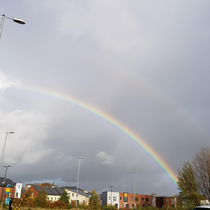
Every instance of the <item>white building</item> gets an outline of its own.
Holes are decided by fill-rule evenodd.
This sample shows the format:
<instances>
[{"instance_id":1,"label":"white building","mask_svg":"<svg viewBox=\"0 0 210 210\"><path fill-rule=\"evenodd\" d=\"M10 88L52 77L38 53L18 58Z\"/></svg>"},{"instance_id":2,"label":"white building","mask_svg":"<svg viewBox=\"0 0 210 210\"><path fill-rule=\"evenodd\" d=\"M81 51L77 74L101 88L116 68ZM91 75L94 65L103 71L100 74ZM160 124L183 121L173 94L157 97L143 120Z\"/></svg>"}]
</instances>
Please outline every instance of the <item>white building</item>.
<instances>
[{"instance_id":1,"label":"white building","mask_svg":"<svg viewBox=\"0 0 210 210\"><path fill-rule=\"evenodd\" d=\"M102 206L106 205L107 206L111 206L109 205L116 206L117 210L119 207L119 192L113 192L105 191L107 192L102 192Z\"/></svg>"},{"instance_id":2,"label":"white building","mask_svg":"<svg viewBox=\"0 0 210 210\"><path fill-rule=\"evenodd\" d=\"M76 201L80 203L78 204L83 204L88 205L89 203L89 198L91 197L91 193L80 189L78 189L78 194L77 196L77 191L76 187L71 187L65 186L67 187L62 187L66 190L68 197L69 195L69 202L72 203L70 202L74 201L78 200Z\"/></svg>"},{"instance_id":3,"label":"white building","mask_svg":"<svg viewBox=\"0 0 210 210\"><path fill-rule=\"evenodd\" d=\"M16 183L15 188L15 193L14 197L17 198L21 198L22 184L23 183Z\"/></svg>"}]
</instances>

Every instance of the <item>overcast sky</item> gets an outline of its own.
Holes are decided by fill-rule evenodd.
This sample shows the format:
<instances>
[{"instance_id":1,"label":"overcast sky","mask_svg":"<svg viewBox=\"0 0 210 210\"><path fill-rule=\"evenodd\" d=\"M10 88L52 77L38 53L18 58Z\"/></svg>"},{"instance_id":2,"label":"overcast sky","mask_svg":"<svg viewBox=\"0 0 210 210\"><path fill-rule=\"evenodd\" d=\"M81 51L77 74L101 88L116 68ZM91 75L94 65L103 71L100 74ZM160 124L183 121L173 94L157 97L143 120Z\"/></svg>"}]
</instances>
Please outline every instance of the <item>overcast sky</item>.
<instances>
[{"instance_id":1,"label":"overcast sky","mask_svg":"<svg viewBox=\"0 0 210 210\"><path fill-rule=\"evenodd\" d=\"M0 147L2 151L6 132L14 130L15 134L7 135L6 149L4 154L3 165L11 165L6 176L16 182L28 183L41 182L54 182L60 186L68 185L76 186L79 157L85 157L80 163L80 174L79 187L85 190L99 192L110 190L110 185L114 186L113 191L134 193L134 172L138 172L135 176L135 192L141 194L173 195L178 193L177 186L159 164L138 144L116 127L93 113L67 101L48 95L49 91L79 100L113 117L145 141L166 163L176 173L181 168L184 161L191 161L194 155L200 148L209 146L210 104L209 92L210 64L209 58L210 52L210 0L94 0L39 0L33 1L25 0L1 2L1 13L9 17L19 17L25 21L26 25L19 25L8 19L5 19L0 45ZM4 176L5 168L2 168L0 176Z\"/></svg>"}]
</instances>

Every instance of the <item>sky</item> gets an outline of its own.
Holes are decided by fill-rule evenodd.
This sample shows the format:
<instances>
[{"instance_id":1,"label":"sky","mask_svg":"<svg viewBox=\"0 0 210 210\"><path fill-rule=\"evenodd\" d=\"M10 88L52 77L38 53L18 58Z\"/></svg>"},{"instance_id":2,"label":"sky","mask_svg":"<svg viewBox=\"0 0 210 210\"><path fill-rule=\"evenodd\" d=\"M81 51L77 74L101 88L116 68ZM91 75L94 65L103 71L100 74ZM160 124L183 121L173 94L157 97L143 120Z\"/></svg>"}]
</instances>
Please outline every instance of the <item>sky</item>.
<instances>
[{"instance_id":1,"label":"sky","mask_svg":"<svg viewBox=\"0 0 210 210\"><path fill-rule=\"evenodd\" d=\"M4 143L6 137L6 144L0 176L4 176L6 165L11 165L7 172L7 177L13 180L24 184L38 182L54 182L59 186L76 186L79 166L79 187L88 191L95 189L98 193L109 190L111 185L113 191L133 193L135 184L135 193L141 194L174 195L179 192L173 180L157 159L143 146L143 142L163 160L168 168L176 175L184 162L191 161L196 153L203 147L209 147L210 128L209 69L210 41L210 0L158 0L100 0L96 1L90 0L39 0L33 1L25 0L1 2L1 13L11 18L18 17L25 21L25 25L18 24L9 19L5 19L0 44L0 156L2 156ZM124 132L126 128L143 141L140 143ZM116 126L113 120L119 123L122 127ZM9 130L16 133L5 135Z\"/></svg>"}]
</instances>

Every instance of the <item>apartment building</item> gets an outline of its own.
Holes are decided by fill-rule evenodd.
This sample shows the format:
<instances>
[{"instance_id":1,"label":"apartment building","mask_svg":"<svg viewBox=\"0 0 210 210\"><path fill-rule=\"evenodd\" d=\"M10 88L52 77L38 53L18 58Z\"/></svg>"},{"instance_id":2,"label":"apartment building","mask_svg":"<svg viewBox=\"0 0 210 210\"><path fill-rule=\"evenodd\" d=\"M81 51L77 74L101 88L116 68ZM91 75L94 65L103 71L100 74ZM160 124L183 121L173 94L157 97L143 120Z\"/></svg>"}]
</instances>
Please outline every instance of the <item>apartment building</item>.
<instances>
[{"instance_id":1,"label":"apartment building","mask_svg":"<svg viewBox=\"0 0 210 210\"><path fill-rule=\"evenodd\" d=\"M156 207L160 209L162 206L170 206L168 205L172 206L176 206L177 199L175 198L177 197L162 196L155 196L155 203Z\"/></svg>"},{"instance_id":2,"label":"apartment building","mask_svg":"<svg viewBox=\"0 0 210 210\"><path fill-rule=\"evenodd\" d=\"M125 192L123 193L117 192L113 192L107 191L102 193L102 206L106 205L107 206L111 205L117 207L117 209L122 208L128 209L139 206L152 206L152 195L147 195L135 194L135 200L134 198L134 194Z\"/></svg>"}]
</instances>

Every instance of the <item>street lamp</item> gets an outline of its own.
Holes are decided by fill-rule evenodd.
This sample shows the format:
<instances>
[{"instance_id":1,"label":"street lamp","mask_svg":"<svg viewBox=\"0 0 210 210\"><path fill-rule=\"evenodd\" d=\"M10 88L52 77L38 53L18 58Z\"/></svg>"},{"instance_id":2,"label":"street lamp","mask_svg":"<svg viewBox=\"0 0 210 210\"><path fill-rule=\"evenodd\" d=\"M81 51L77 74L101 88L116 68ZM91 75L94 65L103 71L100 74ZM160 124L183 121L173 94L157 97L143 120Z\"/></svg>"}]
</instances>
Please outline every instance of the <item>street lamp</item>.
<instances>
[{"instance_id":1,"label":"street lamp","mask_svg":"<svg viewBox=\"0 0 210 210\"><path fill-rule=\"evenodd\" d=\"M25 24L25 22L21 19L17 18L13 18L7 17L3 14L1 15L0 16L3 18L1 18L0 33L0 40L1 38L2 31L3 29L4 19L6 18L12 20L17 23L20 24Z\"/></svg>"},{"instance_id":2,"label":"street lamp","mask_svg":"<svg viewBox=\"0 0 210 210\"><path fill-rule=\"evenodd\" d=\"M6 132L5 140L4 143L2 155L0 165L0 171L1 173L1 169L4 155L5 148L6 144L7 136L9 134L14 134L14 132L12 131L8 132Z\"/></svg>"},{"instance_id":3,"label":"street lamp","mask_svg":"<svg viewBox=\"0 0 210 210\"><path fill-rule=\"evenodd\" d=\"M111 207L112 205L112 188L115 186L109 186L111 189Z\"/></svg>"},{"instance_id":4,"label":"street lamp","mask_svg":"<svg viewBox=\"0 0 210 210\"><path fill-rule=\"evenodd\" d=\"M5 171L5 175L4 179L6 180L7 171L8 167L12 167L9 165L7 166L3 166L6 168Z\"/></svg>"},{"instance_id":5,"label":"street lamp","mask_svg":"<svg viewBox=\"0 0 210 210\"><path fill-rule=\"evenodd\" d=\"M4 186L6 186L6 179L7 171L8 167L12 167L9 165L7 166L3 166L7 169L5 171L5 175L2 185L3 183L3 189L1 199L2 201L3 194L4 192L4 200L5 202L5 197Z\"/></svg>"},{"instance_id":6,"label":"street lamp","mask_svg":"<svg viewBox=\"0 0 210 210\"><path fill-rule=\"evenodd\" d=\"M134 209L135 207L135 176L137 173L138 172L134 172Z\"/></svg>"},{"instance_id":7,"label":"street lamp","mask_svg":"<svg viewBox=\"0 0 210 210\"><path fill-rule=\"evenodd\" d=\"M77 183L77 191L76 200L76 204L75 205L77 209L77 204L78 190L79 178L80 164L80 160L83 159L84 159L84 157L80 157L82 158L79 158L78 168L78 172Z\"/></svg>"}]
</instances>

